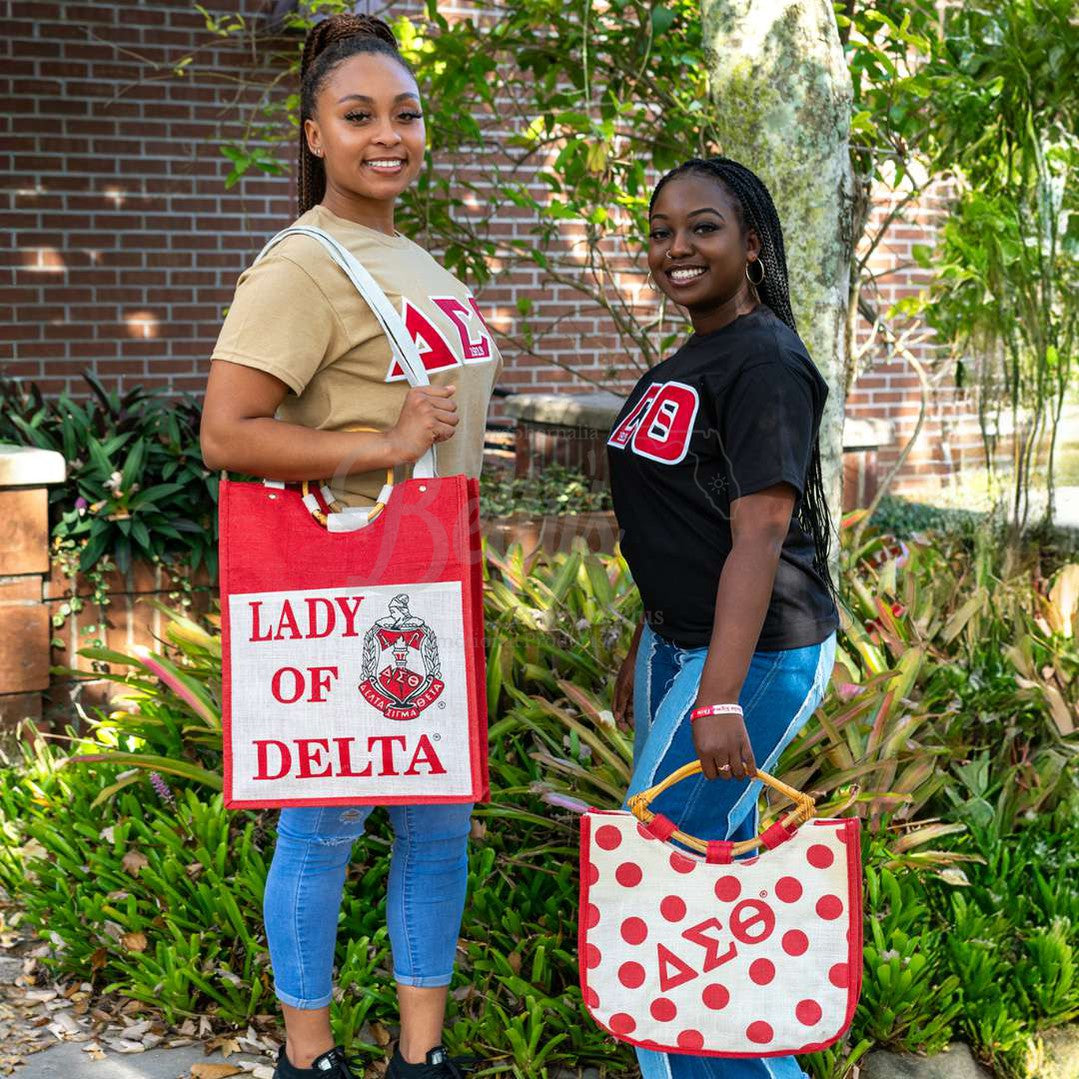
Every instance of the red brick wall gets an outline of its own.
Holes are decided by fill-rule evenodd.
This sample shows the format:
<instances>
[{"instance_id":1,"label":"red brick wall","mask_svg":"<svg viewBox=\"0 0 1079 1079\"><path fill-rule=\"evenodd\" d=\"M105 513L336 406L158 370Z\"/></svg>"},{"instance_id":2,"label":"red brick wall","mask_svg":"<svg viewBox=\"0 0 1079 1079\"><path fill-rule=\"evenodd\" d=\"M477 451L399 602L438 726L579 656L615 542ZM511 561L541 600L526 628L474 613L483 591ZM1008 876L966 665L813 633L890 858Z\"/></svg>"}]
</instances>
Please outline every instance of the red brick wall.
<instances>
[{"instance_id":1,"label":"red brick wall","mask_svg":"<svg viewBox=\"0 0 1079 1079\"><path fill-rule=\"evenodd\" d=\"M198 66L233 72L251 65L248 56L208 35L203 20L185 0L142 4L21 2L8 9L1 76L12 110L6 110L2 165L9 206L2 241L8 248L0 302L7 325L0 331L11 346L7 374L36 380L49 392L82 387L78 373L88 366L119 386L142 384L198 391L204 384L207 358L237 275L265 235L278 227L289 211L288 180L253 178L225 192L228 164L216 148L221 139L238 136L242 109L230 101L235 92L230 84L172 77L171 66L196 49Z\"/></svg>"},{"instance_id":2,"label":"red brick wall","mask_svg":"<svg viewBox=\"0 0 1079 1079\"><path fill-rule=\"evenodd\" d=\"M199 392L204 385L207 361L237 276L267 236L295 216L292 180L249 175L228 192L223 185L230 166L216 149L222 140L238 137L252 98L224 76L268 69L268 51L255 57L235 44L214 38L186 0L124 4L103 1L74 4L28 0L9 7L0 80L12 107L4 111L4 148L0 158L8 198L2 239L7 249L0 289L4 373L36 381L48 392L83 389L78 373L88 367L121 388L139 384ZM505 346L508 362L502 383L516 390L590 389L556 364L572 366L590 379L603 381L612 366L619 368L623 387L632 383L632 370L606 317L564 285L540 290L536 268L499 273L481 295L497 329L519 334L516 299L527 295L537 306L529 320L543 341L542 361ZM913 482L934 481L970 458L977 439L949 430L965 404L944 391L934 395L934 416L904 474ZM902 436L916 411L916 381L902 363L876 366L860 379L850 400L850 414L894 417ZM875 258L876 268L907 259L911 242L927 242L938 206L928 205L915 225L896 227ZM528 220L509 208L495 216L495 228L508 235L528 236ZM887 297L898 297L916 286L920 273L905 268L884 281ZM190 77L174 78L172 66L194 53ZM624 283L648 306L653 296L629 278ZM234 8L250 14L260 6L251 0L233 0ZM895 456L896 446L880 455L885 467Z\"/></svg>"}]
</instances>

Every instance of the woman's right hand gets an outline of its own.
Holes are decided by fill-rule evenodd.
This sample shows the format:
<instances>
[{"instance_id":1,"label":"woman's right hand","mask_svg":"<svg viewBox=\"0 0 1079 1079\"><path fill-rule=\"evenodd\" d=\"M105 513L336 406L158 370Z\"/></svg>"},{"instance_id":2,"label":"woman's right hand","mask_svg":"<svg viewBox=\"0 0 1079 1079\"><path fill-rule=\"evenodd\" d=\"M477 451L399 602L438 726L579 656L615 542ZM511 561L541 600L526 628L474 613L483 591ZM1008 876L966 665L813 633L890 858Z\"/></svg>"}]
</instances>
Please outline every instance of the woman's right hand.
<instances>
[{"instance_id":1,"label":"woman's right hand","mask_svg":"<svg viewBox=\"0 0 1079 1079\"><path fill-rule=\"evenodd\" d=\"M627 722L632 726L635 721L632 711L632 707L635 669L637 656L636 649L631 649L621 665L616 678L613 700L613 714L617 722Z\"/></svg>"},{"instance_id":2,"label":"woman's right hand","mask_svg":"<svg viewBox=\"0 0 1079 1079\"><path fill-rule=\"evenodd\" d=\"M394 457L402 463L414 463L435 443L443 442L452 437L459 422L458 408L455 395L456 386L442 386L410 387L400 415L395 425L385 433Z\"/></svg>"}]
</instances>

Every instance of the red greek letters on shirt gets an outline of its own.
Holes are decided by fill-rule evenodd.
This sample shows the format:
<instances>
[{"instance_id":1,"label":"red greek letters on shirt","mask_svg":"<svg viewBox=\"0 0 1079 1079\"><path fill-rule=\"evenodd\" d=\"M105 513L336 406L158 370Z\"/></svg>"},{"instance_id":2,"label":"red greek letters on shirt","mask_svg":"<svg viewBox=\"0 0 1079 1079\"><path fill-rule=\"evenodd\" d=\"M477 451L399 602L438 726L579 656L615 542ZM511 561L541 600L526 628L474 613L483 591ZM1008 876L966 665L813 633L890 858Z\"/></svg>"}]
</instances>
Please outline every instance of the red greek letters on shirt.
<instances>
[{"instance_id":1,"label":"red greek letters on shirt","mask_svg":"<svg viewBox=\"0 0 1079 1079\"><path fill-rule=\"evenodd\" d=\"M682 461L687 453L699 405L698 395L693 387L676 381L650 386L637 404L612 433L608 440L608 445L617 449L629 448L634 453L663 464L674 465Z\"/></svg>"}]
</instances>

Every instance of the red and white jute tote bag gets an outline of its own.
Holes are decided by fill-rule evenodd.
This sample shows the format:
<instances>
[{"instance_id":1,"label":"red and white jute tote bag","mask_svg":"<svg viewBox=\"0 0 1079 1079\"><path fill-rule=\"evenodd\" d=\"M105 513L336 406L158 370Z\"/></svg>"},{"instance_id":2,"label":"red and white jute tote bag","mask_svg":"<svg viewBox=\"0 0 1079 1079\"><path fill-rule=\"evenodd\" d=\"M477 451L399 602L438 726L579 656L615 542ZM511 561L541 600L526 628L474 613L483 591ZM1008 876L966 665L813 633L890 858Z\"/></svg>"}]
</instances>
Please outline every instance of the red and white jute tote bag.
<instances>
[{"instance_id":1,"label":"red and white jute tote bag","mask_svg":"<svg viewBox=\"0 0 1079 1079\"><path fill-rule=\"evenodd\" d=\"M224 797L229 808L482 801L488 797L486 709L478 482L463 475L437 477L432 449L414 465L411 478L394 486L391 472L374 508L341 508L325 485L293 489L279 483L222 482L220 490L220 570L223 661ZM320 229L300 226L283 229L268 242L258 258L287 235L300 232L321 242L375 313L411 386L430 384L416 348L401 319L367 271L338 241Z\"/></svg>"},{"instance_id":2,"label":"red and white jute tote bag","mask_svg":"<svg viewBox=\"0 0 1079 1079\"><path fill-rule=\"evenodd\" d=\"M756 776L794 800L795 809L756 838L742 843L699 840L676 829L672 821L647 809L650 801L678 781L700 771L699 762L693 762L630 801L631 811L588 810L581 822L580 980L586 1007L598 1024L622 1041L661 1052L720 1057L765 1057L817 1051L837 1041L850 1025L860 993L862 960L862 898L859 820L814 818L814 800L759 771ZM731 859L760 845L760 856Z\"/></svg>"}]
</instances>

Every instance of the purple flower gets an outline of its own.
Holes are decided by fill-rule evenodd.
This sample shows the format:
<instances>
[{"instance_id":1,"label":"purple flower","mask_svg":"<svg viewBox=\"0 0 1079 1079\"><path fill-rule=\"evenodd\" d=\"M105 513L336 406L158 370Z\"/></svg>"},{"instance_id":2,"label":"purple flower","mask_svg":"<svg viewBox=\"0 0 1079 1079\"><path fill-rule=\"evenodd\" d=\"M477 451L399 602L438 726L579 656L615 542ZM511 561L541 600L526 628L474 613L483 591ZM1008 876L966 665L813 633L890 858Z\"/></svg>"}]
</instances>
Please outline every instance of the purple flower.
<instances>
[{"instance_id":1,"label":"purple flower","mask_svg":"<svg viewBox=\"0 0 1079 1079\"><path fill-rule=\"evenodd\" d=\"M588 803L556 791L545 791L542 796L542 800L550 805L577 813L585 813L589 808Z\"/></svg>"},{"instance_id":2,"label":"purple flower","mask_svg":"<svg viewBox=\"0 0 1079 1079\"><path fill-rule=\"evenodd\" d=\"M89 505L86 499L80 496L75 500L75 508L79 516L84 516Z\"/></svg>"},{"instance_id":3,"label":"purple flower","mask_svg":"<svg viewBox=\"0 0 1079 1079\"><path fill-rule=\"evenodd\" d=\"M175 804L175 798L167 784L161 776L156 772L150 772L150 781L155 791L163 802L171 806Z\"/></svg>"}]
</instances>

